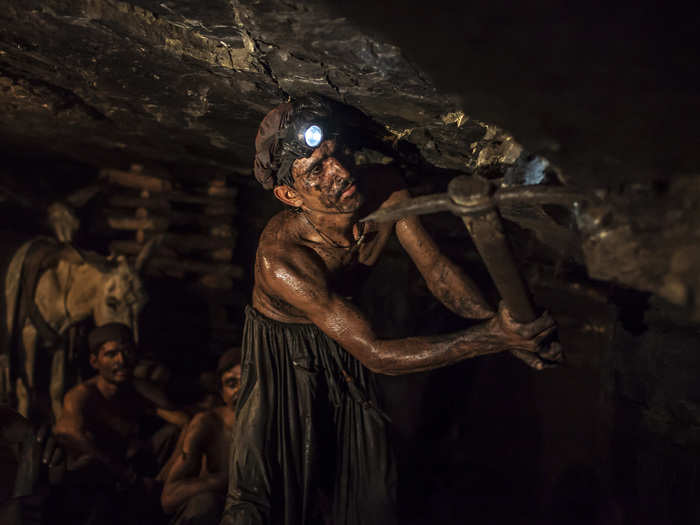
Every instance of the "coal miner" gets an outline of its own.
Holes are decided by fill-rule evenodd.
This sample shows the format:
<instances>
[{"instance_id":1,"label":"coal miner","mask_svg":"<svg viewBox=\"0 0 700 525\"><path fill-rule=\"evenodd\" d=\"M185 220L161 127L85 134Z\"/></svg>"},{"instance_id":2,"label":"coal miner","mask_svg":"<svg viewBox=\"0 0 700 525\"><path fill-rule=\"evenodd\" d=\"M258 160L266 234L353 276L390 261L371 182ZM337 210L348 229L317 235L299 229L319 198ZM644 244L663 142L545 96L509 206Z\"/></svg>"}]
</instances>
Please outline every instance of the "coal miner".
<instances>
[{"instance_id":1,"label":"coal miner","mask_svg":"<svg viewBox=\"0 0 700 525\"><path fill-rule=\"evenodd\" d=\"M357 128L350 129L339 107L324 99L311 97L275 107L263 120L256 135L254 172L257 180L288 208L271 218L260 237L255 264L252 305L247 307L242 346L242 380L237 422L234 426L227 505L222 524L296 524L322 523L370 525L395 523L395 470L387 437L387 420L378 404L373 373L396 375L431 370L472 357L511 350L532 366L538 366L537 351L554 326L547 314L528 324L517 324L503 307L495 314L470 278L445 257L415 216L375 226L358 221L371 212L409 198L409 194L395 167L382 165L353 165L353 154L362 144ZM464 318L482 321L468 329L445 335L388 340L379 338L352 299L368 269L376 263L393 232L424 278L431 293L449 309Z\"/></svg>"},{"instance_id":2,"label":"coal miner","mask_svg":"<svg viewBox=\"0 0 700 525\"><path fill-rule=\"evenodd\" d=\"M161 497L162 506L167 514L175 514L172 523L177 525L218 524L222 515L228 480L229 447L233 445L231 439L231 431L235 417L235 408L240 388L240 349L234 348L224 353L219 360L217 371L219 390L224 405L200 413L194 416L184 432L182 446L175 452L176 456L165 482Z\"/></svg>"},{"instance_id":3,"label":"coal miner","mask_svg":"<svg viewBox=\"0 0 700 525\"><path fill-rule=\"evenodd\" d=\"M167 460L180 432L180 428L188 423L188 415L162 402L158 403L141 393L132 378L136 348L130 327L120 323L111 323L95 328L88 336L90 365L97 371L97 375L71 389L65 396L62 415L54 427L54 434L68 451L68 463L65 484L66 491L64 508L68 522L121 523L127 520L149 522L162 515L159 503L160 485L155 478Z\"/></svg>"}]
</instances>

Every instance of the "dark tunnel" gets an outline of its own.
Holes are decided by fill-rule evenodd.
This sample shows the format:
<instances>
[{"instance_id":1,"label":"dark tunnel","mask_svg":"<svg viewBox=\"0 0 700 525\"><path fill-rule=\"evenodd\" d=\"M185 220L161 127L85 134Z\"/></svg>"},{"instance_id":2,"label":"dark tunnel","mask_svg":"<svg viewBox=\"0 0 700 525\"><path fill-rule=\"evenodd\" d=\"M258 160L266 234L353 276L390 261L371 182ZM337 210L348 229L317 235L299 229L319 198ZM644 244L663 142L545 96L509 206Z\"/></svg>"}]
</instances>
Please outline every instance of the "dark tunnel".
<instances>
[{"instance_id":1,"label":"dark tunnel","mask_svg":"<svg viewBox=\"0 0 700 525\"><path fill-rule=\"evenodd\" d=\"M700 150L696 7L655 3L384 2L127 0L7 0L0 15L0 523L356 524L675 525L700 523L700 302ZM255 139L264 116L286 101L269 143ZM543 340L521 327L549 314L556 329ZM302 133L319 124L319 145Z\"/></svg>"}]
</instances>

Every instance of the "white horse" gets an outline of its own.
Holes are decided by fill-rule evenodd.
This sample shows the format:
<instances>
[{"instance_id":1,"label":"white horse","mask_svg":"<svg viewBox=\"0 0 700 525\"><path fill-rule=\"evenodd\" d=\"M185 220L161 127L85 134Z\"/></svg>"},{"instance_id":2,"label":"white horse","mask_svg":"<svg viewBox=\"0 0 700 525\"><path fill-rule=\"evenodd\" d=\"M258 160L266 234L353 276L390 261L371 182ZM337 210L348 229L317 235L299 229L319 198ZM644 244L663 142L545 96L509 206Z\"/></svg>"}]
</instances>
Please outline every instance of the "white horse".
<instances>
[{"instance_id":1,"label":"white horse","mask_svg":"<svg viewBox=\"0 0 700 525\"><path fill-rule=\"evenodd\" d=\"M111 322L121 322L131 327L135 338L138 339L138 317L147 300L139 273L155 244L154 240L145 245L133 266L124 256L112 257L103 257L93 253L84 254L67 244L57 244L59 251L58 262L42 272L35 284L34 302L43 321L44 327L37 327L28 315L21 326L21 334L14 334L14 338L22 347L23 351L15 352L16 365L11 378L8 370L4 370L4 387L15 390L18 410L24 417L29 417L34 407L37 389L36 378L37 355L40 351L52 352L49 392L53 416L58 418L62 411L62 402L66 387L66 357L65 345L55 346L55 342L41 336L42 328L45 334L47 327L59 338L64 337L70 327L91 317L96 327ZM25 257L34 241L30 241L21 247L11 261L6 280L7 329L11 330L20 320L16 319L17 291Z\"/></svg>"}]
</instances>

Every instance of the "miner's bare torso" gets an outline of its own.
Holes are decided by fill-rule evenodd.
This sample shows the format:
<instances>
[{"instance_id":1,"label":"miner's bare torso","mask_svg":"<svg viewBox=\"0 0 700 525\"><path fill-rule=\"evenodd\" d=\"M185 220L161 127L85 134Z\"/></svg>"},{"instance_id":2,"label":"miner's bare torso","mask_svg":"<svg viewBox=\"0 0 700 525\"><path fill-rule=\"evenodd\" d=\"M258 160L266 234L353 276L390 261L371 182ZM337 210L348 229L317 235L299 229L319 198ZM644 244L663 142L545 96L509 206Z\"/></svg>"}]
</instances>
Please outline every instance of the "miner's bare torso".
<instances>
[{"instance_id":1,"label":"miner's bare torso","mask_svg":"<svg viewBox=\"0 0 700 525\"><path fill-rule=\"evenodd\" d=\"M127 450L139 436L139 427L143 417L148 413L147 403L135 390L128 388L115 399L106 399L99 390L93 380L87 380L86 385L90 392L86 409L85 419L86 431L100 447L105 452L115 459L124 459Z\"/></svg>"},{"instance_id":2,"label":"miner's bare torso","mask_svg":"<svg viewBox=\"0 0 700 525\"><path fill-rule=\"evenodd\" d=\"M374 188L363 190L367 196L366 201L357 214L357 220L352 231L354 242L347 246L334 246L313 234L313 230L302 213L292 210L286 210L279 213L270 220L260 237L255 266L255 281L252 300L253 307L265 316L285 323L310 323L303 313L274 292L274 278L270 280L268 262L281 245L286 250L312 250L322 260L329 290L345 298L351 298L355 296L385 247L393 231L393 223L376 224L359 222L360 218L381 207L394 204L389 196L403 185L402 181L394 176L387 176L382 166L366 172L361 184L372 183ZM378 180L370 179L379 172Z\"/></svg>"},{"instance_id":3,"label":"miner's bare torso","mask_svg":"<svg viewBox=\"0 0 700 525\"><path fill-rule=\"evenodd\" d=\"M202 465L202 472L212 474L223 472L227 472L231 440L231 423L226 421L225 411L226 407L219 407L211 411L206 420L206 428L203 445L204 461Z\"/></svg>"}]
</instances>

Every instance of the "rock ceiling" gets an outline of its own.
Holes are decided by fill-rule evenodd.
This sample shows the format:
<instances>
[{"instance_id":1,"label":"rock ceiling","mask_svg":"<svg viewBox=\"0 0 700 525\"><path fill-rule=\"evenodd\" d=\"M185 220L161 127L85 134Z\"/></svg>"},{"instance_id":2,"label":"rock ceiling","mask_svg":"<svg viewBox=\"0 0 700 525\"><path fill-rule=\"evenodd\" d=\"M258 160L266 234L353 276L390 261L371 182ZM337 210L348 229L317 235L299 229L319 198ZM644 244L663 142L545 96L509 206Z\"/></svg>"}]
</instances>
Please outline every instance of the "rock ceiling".
<instances>
[{"instance_id":1,"label":"rock ceiling","mask_svg":"<svg viewBox=\"0 0 700 525\"><path fill-rule=\"evenodd\" d=\"M400 137L417 128L428 148L445 147L445 155L456 158L446 164L463 167L470 156L469 145L484 135L484 129L458 112L456 100L447 100L403 58L398 47L366 37L347 21L322 10L314 12L280 2L251 5L222 2L119 2L101 1L28 4L18 1L5 16L0 59L4 134L17 140L31 141L55 150L99 162L129 157L181 165L217 167L227 171L248 172L252 156L252 137L263 114L286 97L312 91L343 99L365 111Z\"/></svg>"},{"instance_id":2,"label":"rock ceiling","mask_svg":"<svg viewBox=\"0 0 700 525\"><path fill-rule=\"evenodd\" d=\"M124 2L112 0L6 0L0 13L0 137L5 145L68 156L99 167L128 165L133 162L162 164L173 172L249 174L252 156L252 139L259 120L268 109L287 97L313 91L353 104L383 126L395 140L413 144L428 163L447 170L468 171L483 163L551 162L562 181L599 193L604 202L578 218L589 275L656 293L677 306L690 307L700 286L695 270L700 256L694 248L698 233L697 131L699 102L692 12L639 4L633 8L560 5L546 1L532 3L494 2L473 7L462 3L338 2L143 0Z\"/></svg>"}]
</instances>

